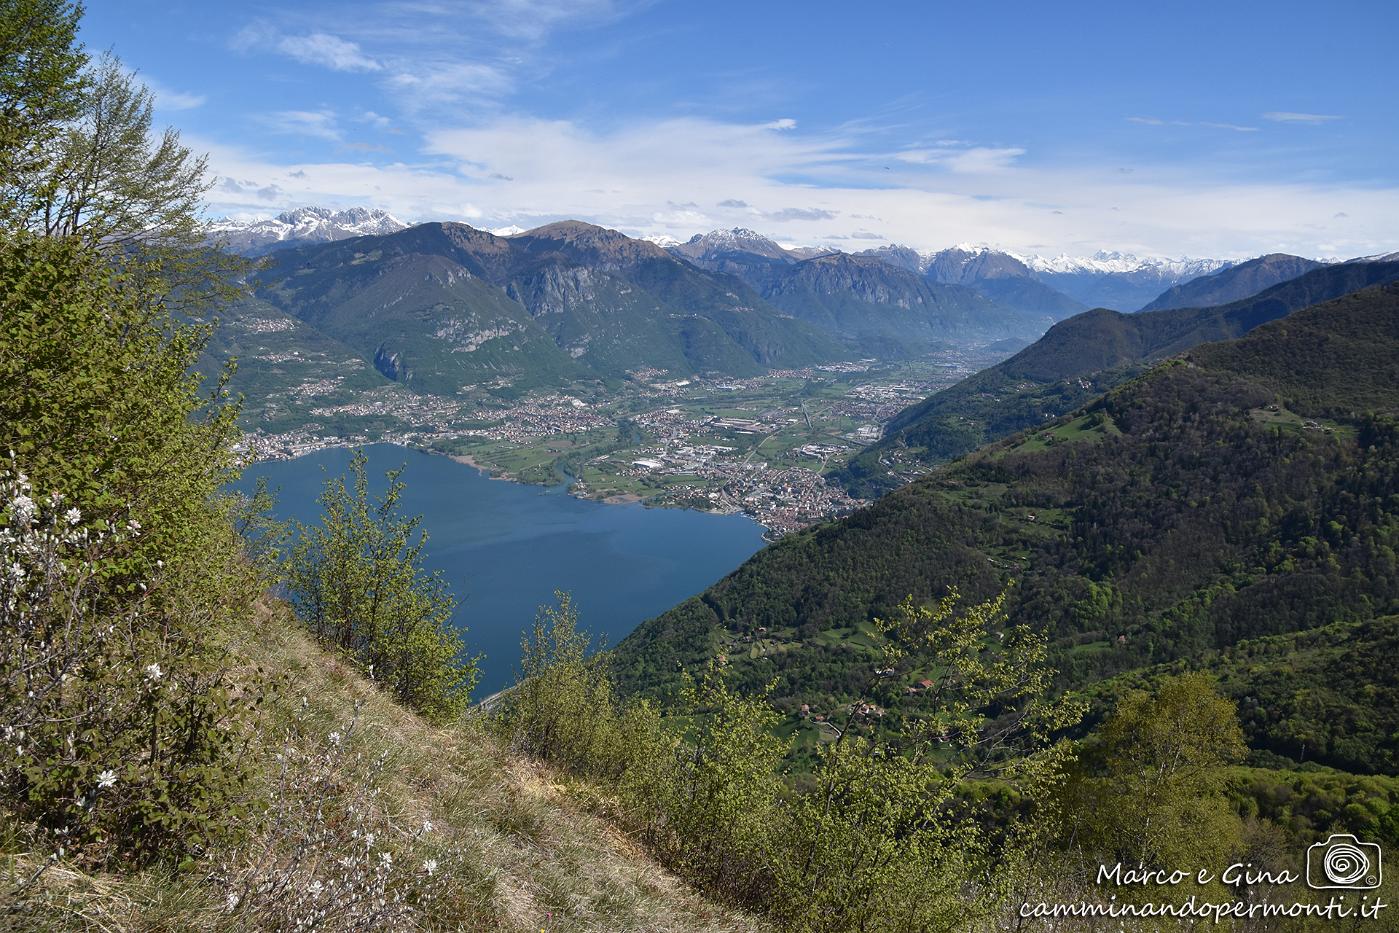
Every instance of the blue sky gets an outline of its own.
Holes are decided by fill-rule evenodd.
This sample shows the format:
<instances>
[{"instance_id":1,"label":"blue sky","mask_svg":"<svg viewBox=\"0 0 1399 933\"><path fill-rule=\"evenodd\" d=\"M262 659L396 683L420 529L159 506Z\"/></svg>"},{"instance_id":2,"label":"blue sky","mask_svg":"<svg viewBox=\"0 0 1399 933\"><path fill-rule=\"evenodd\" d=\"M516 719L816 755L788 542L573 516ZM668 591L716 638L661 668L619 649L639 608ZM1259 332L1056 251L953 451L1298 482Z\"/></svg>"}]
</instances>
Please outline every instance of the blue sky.
<instances>
[{"instance_id":1,"label":"blue sky","mask_svg":"<svg viewBox=\"0 0 1399 933\"><path fill-rule=\"evenodd\" d=\"M1047 255L1115 249L1143 254L1242 257L1277 250L1319 256L1352 256L1399 249L1399 69L1393 52L1399 5L1392 2L1035 3L631 2L624 0L496 0L490 3L395 0L213 4L96 0L88 9L83 36L91 50L112 49L156 91L160 119L179 128L190 145L211 157L213 215L262 216L304 204L383 206L406 220L452 219L491 229L576 217L638 234L677 236L741 224L787 242L863 248L893 241L928 249L969 241Z\"/></svg>"}]
</instances>

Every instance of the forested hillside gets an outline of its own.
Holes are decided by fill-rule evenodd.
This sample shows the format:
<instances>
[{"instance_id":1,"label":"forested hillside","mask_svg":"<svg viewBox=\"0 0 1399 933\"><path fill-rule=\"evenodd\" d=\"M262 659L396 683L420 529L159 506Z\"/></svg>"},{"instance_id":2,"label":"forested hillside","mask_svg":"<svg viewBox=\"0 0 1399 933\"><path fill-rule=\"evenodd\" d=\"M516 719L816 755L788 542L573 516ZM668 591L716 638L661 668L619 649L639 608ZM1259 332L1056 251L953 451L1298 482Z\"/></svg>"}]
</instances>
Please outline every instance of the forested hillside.
<instances>
[{"instance_id":1,"label":"forested hillside","mask_svg":"<svg viewBox=\"0 0 1399 933\"><path fill-rule=\"evenodd\" d=\"M905 596L931 600L955 585L972 598L985 598L1011 580L1010 618L1047 634L1061 686L1072 688L1179 660L1201 665L1250 640L1355 622L1381 626L1399 607L1399 567L1395 557L1399 375L1399 285L1366 289L1264 325L1238 341L1207 345L1161 365L1067 416L986 447L847 518L783 540L704 593L638 629L617 649L614 666L628 690L663 694L679 669L725 653L749 691L775 679L774 699L784 711L832 710L855 692L878 660L867 638L873 618L889 613ZM1319 662L1312 676L1339 700L1379 719L1342 753L1314 742L1306 759L1393 774L1394 711L1363 701L1371 680L1334 681ZM1244 718L1254 747L1280 747L1269 725ZM1294 729L1332 730L1325 713L1298 711ZM1241 700L1255 687L1236 675L1230 687ZM900 682L915 683L925 671L899 670Z\"/></svg>"}]
</instances>

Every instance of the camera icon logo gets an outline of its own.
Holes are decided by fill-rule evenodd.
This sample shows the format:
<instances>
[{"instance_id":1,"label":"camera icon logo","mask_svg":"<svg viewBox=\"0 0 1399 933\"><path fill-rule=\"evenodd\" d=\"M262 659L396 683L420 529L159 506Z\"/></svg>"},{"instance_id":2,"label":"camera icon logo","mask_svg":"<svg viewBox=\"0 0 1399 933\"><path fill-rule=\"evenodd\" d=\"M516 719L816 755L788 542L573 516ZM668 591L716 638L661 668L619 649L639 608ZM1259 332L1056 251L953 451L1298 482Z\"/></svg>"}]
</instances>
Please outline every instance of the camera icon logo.
<instances>
[{"instance_id":1,"label":"camera icon logo","mask_svg":"<svg viewBox=\"0 0 1399 933\"><path fill-rule=\"evenodd\" d=\"M1307 885L1314 889L1341 889L1364 890L1378 888L1382 881L1382 851L1378 844L1360 842L1355 836L1347 834L1333 834L1326 841L1309 846L1307 857Z\"/></svg>"}]
</instances>

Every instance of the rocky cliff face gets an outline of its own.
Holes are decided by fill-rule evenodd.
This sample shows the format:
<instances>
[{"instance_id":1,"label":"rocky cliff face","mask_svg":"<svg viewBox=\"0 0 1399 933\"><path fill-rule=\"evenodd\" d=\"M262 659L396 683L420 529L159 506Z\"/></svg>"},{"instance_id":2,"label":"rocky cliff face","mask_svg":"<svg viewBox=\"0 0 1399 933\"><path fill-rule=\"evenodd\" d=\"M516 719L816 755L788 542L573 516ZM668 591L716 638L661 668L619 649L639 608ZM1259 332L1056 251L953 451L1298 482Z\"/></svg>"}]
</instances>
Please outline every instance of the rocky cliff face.
<instances>
[{"instance_id":1,"label":"rocky cliff face","mask_svg":"<svg viewBox=\"0 0 1399 933\"><path fill-rule=\"evenodd\" d=\"M507 294L524 305L532 316L558 315L578 307L590 304L597 299L597 274L592 268L578 266L574 267L548 266L518 282L511 282L507 287Z\"/></svg>"}]
</instances>

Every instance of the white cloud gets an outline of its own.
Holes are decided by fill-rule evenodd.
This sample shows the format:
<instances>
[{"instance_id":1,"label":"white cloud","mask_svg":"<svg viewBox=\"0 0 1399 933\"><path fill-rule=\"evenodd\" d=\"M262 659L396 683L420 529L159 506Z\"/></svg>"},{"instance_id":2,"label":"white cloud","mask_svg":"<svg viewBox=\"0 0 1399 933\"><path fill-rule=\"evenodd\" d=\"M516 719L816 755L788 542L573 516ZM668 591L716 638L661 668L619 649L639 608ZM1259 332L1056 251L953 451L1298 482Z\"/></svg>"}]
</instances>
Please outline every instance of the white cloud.
<instances>
[{"instance_id":1,"label":"white cloud","mask_svg":"<svg viewBox=\"0 0 1399 933\"><path fill-rule=\"evenodd\" d=\"M1237 132L1251 133L1258 131L1258 127L1225 122L1207 121L1169 120L1147 116L1129 116L1125 120L1139 125L1189 127L1196 126L1215 129L1222 129Z\"/></svg>"},{"instance_id":2,"label":"white cloud","mask_svg":"<svg viewBox=\"0 0 1399 933\"><path fill-rule=\"evenodd\" d=\"M242 51L258 50L275 52L303 63L345 72L362 71L369 72L383 70L383 64L364 53L358 44L324 32L314 32L303 35L285 34L270 26L260 24L246 27L234 37L232 44L235 49Z\"/></svg>"},{"instance_id":3,"label":"white cloud","mask_svg":"<svg viewBox=\"0 0 1399 933\"><path fill-rule=\"evenodd\" d=\"M173 90L148 77L137 74L136 79L147 87L154 97L157 109L164 111L185 111L199 108L206 103L207 98L203 95Z\"/></svg>"},{"instance_id":4,"label":"white cloud","mask_svg":"<svg viewBox=\"0 0 1399 933\"><path fill-rule=\"evenodd\" d=\"M909 149L895 153L894 158L907 164L943 167L953 172L975 174L1000 172L1010 168L1019 157L1025 154L1025 149L1017 147L939 146L932 148Z\"/></svg>"},{"instance_id":5,"label":"white cloud","mask_svg":"<svg viewBox=\"0 0 1399 933\"><path fill-rule=\"evenodd\" d=\"M219 214L310 204L382 206L407 219L458 219L484 227L531 226L571 216L637 235L668 235L682 240L711 228L748 225L791 242L834 245L859 235L928 249L971 240L1023 251L1082 254L1109 247L1151 255L1211 255L1235 259L1276 251L1310 255L1363 255L1395 250L1394 216L1399 216L1399 188L1355 185L1283 184L1215 179L1176 166L1141 164L1129 175L1111 164L1064 167L1018 164L1019 151L1001 152L993 147L930 147L936 158L871 159L854 138L770 131L762 124L729 123L691 118L642 121L600 133L569 122L512 117L428 134L420 163L322 162L280 163L237 148L189 142L198 150L209 149L213 171L240 181L238 190L217 189L211 196ZM284 120L288 127L316 133L323 115L312 110ZM269 191L282 193L278 204L269 204ZM992 165L997 171L967 170Z\"/></svg>"},{"instance_id":6,"label":"white cloud","mask_svg":"<svg viewBox=\"0 0 1399 933\"><path fill-rule=\"evenodd\" d=\"M275 112L261 116L260 121L274 132L316 138L336 142L341 141L343 137L333 113L325 110L313 111L287 110Z\"/></svg>"},{"instance_id":7,"label":"white cloud","mask_svg":"<svg viewBox=\"0 0 1399 933\"><path fill-rule=\"evenodd\" d=\"M1259 131L1258 127L1228 123L1204 121L1198 125L1209 128L1222 129L1238 132L1250 133Z\"/></svg>"},{"instance_id":8,"label":"white cloud","mask_svg":"<svg viewBox=\"0 0 1399 933\"><path fill-rule=\"evenodd\" d=\"M781 223L793 221L819 221L832 220L837 216L838 212L822 208L800 208L790 207L762 214L766 219Z\"/></svg>"},{"instance_id":9,"label":"white cloud","mask_svg":"<svg viewBox=\"0 0 1399 933\"><path fill-rule=\"evenodd\" d=\"M1289 123L1320 124L1336 121L1343 118L1339 115L1317 114L1313 113L1276 111L1272 111L1262 114L1263 118L1275 122Z\"/></svg>"},{"instance_id":10,"label":"white cloud","mask_svg":"<svg viewBox=\"0 0 1399 933\"><path fill-rule=\"evenodd\" d=\"M457 61L417 63L411 70L399 70L387 78L387 86L400 94L399 101L407 110L415 110L427 105L444 103L475 96L494 97L508 92L513 87L513 80L502 70L492 65L477 62Z\"/></svg>"},{"instance_id":11,"label":"white cloud","mask_svg":"<svg viewBox=\"0 0 1399 933\"><path fill-rule=\"evenodd\" d=\"M782 118L765 124L765 128L779 131L796 129L797 125L797 120L790 118Z\"/></svg>"},{"instance_id":12,"label":"white cloud","mask_svg":"<svg viewBox=\"0 0 1399 933\"><path fill-rule=\"evenodd\" d=\"M481 0L467 5L467 9L474 18L504 36L529 41L539 41L553 31L567 24L582 21L608 19L620 12L617 5L610 0Z\"/></svg>"}]
</instances>

